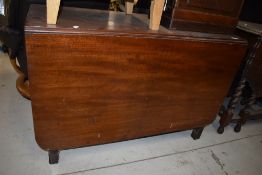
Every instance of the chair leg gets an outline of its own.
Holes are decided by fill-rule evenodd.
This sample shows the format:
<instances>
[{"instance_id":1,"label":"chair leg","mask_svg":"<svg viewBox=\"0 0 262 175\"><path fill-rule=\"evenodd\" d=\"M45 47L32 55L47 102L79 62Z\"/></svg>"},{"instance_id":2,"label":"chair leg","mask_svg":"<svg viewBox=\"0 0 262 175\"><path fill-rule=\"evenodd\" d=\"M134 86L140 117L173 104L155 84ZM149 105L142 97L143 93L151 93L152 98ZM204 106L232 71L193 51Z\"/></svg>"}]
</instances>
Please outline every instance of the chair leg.
<instances>
[{"instance_id":1,"label":"chair leg","mask_svg":"<svg viewBox=\"0 0 262 175\"><path fill-rule=\"evenodd\" d=\"M60 6L60 1L62 0L47 0L46 5L47 3L47 24L56 24L58 15L59 8Z\"/></svg>"},{"instance_id":2,"label":"chair leg","mask_svg":"<svg viewBox=\"0 0 262 175\"><path fill-rule=\"evenodd\" d=\"M129 15L133 13L134 2L127 1L126 0L125 5L126 14Z\"/></svg>"},{"instance_id":3,"label":"chair leg","mask_svg":"<svg viewBox=\"0 0 262 175\"><path fill-rule=\"evenodd\" d=\"M127 11L125 11L127 15L129 15L133 13L133 9L135 4L136 4L138 0L126 0L125 3L125 10Z\"/></svg>"},{"instance_id":4,"label":"chair leg","mask_svg":"<svg viewBox=\"0 0 262 175\"><path fill-rule=\"evenodd\" d=\"M161 19L164 7L165 0L153 0L151 1L150 14L150 19L149 28L152 30L159 30L160 24Z\"/></svg>"}]
</instances>

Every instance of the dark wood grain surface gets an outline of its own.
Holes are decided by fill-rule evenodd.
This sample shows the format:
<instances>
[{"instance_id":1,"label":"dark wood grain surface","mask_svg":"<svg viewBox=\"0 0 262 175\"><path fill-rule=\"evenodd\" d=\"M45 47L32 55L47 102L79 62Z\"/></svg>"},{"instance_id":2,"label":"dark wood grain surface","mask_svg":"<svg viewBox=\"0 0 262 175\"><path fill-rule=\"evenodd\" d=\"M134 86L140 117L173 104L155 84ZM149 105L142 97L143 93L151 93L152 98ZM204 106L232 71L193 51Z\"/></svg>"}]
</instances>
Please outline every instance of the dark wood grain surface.
<instances>
[{"instance_id":1,"label":"dark wood grain surface","mask_svg":"<svg viewBox=\"0 0 262 175\"><path fill-rule=\"evenodd\" d=\"M162 20L162 24L169 28L176 29L190 30L195 31L202 31L212 33L221 33L228 32L226 33L232 32L236 25L237 25L238 19L244 0L229 0L231 1L225 0L168 0L167 9L163 14Z\"/></svg>"},{"instance_id":2,"label":"dark wood grain surface","mask_svg":"<svg viewBox=\"0 0 262 175\"><path fill-rule=\"evenodd\" d=\"M28 57L29 76L35 134L37 142L42 149L49 150L58 150L119 141L200 127L204 126L212 122L236 72L246 48L245 41L226 35L207 35L199 33L187 33L176 31L170 32L164 29L158 32L149 31L143 21L138 20L136 16L126 17L122 14L114 14L113 22L115 28L109 29L107 14L110 12L84 10L80 10L80 23L76 21L77 12L74 20L63 19L70 16L61 13L57 26L44 26L44 21L37 22L37 18L45 15L37 15L32 8L26 28L26 46ZM80 26L87 24L82 29L77 31L67 28L73 23ZM35 9L40 12L41 7L35 5ZM102 20L97 20L97 15Z\"/></svg>"},{"instance_id":3,"label":"dark wood grain surface","mask_svg":"<svg viewBox=\"0 0 262 175\"><path fill-rule=\"evenodd\" d=\"M223 15L233 17L237 17L239 14L244 1L242 0L229 0L231 1L225 0L179 0L178 4L176 5L180 7L180 8L189 10L198 11L204 13L211 13L219 15Z\"/></svg>"}]
</instances>

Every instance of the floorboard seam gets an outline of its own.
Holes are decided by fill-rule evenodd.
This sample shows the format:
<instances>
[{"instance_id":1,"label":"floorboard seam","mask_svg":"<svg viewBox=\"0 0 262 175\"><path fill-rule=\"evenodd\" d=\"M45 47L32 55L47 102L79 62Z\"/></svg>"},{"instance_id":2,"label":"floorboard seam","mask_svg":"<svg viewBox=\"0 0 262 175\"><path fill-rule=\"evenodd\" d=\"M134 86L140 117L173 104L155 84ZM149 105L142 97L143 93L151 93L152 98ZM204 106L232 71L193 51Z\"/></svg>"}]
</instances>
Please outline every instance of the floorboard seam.
<instances>
[{"instance_id":1,"label":"floorboard seam","mask_svg":"<svg viewBox=\"0 0 262 175\"><path fill-rule=\"evenodd\" d=\"M150 160L166 157L167 157L180 154L189 152L203 149L213 147L220 145L237 141L249 138L260 136L262 135L262 133L260 133L255 135L251 135L241 138L232 140L219 143L202 147L184 151L176 152L168 154L166 154L158 156L147 158L133 161L122 163L117 164L113 165L106 166L84 170L74 172L58 174L56 175L72 175L78 173L90 172L91 171L103 169L110 168L118 166L121 166L130 164L134 164L136 163L145 161Z\"/></svg>"}]
</instances>

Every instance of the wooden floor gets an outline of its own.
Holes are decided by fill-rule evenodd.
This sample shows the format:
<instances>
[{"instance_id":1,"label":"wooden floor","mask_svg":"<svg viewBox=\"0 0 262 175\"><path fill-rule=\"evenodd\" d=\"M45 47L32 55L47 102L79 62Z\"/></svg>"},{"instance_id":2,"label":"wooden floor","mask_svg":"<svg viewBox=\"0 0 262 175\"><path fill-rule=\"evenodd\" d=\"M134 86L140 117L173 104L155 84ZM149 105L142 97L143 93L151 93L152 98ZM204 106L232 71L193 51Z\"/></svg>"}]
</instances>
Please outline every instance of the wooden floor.
<instances>
[{"instance_id":1,"label":"wooden floor","mask_svg":"<svg viewBox=\"0 0 262 175\"><path fill-rule=\"evenodd\" d=\"M191 131L187 131L117 143L103 145L77 149L64 151L60 155L60 163L57 165L49 165L48 160L47 153L39 148L34 139L33 127L30 101L26 100L19 95L15 88L16 73L12 69L7 56L0 53L0 175L48 175L52 174L59 175L119 175L203 175L262 175L262 121L252 121L243 127L241 132L237 134L233 132L232 127L227 127L223 135L217 135L216 130L219 121L215 121L205 129L200 140L194 141L190 138Z\"/></svg>"}]
</instances>

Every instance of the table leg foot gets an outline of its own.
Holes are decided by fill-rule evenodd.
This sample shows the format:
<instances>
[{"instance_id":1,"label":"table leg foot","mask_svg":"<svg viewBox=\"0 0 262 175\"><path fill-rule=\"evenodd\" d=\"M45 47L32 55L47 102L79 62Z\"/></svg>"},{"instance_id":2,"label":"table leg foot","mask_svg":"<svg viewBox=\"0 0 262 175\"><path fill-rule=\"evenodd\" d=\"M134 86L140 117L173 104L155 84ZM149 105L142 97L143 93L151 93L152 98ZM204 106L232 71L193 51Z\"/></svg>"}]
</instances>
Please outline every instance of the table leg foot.
<instances>
[{"instance_id":1,"label":"table leg foot","mask_svg":"<svg viewBox=\"0 0 262 175\"><path fill-rule=\"evenodd\" d=\"M199 128L194 128L192 132L191 137L195 140L199 139L201 135L204 128L205 127L201 127Z\"/></svg>"},{"instance_id":2,"label":"table leg foot","mask_svg":"<svg viewBox=\"0 0 262 175\"><path fill-rule=\"evenodd\" d=\"M221 126L217 129L217 133L219 134L223 134L224 132L224 128L225 127Z\"/></svg>"},{"instance_id":3,"label":"table leg foot","mask_svg":"<svg viewBox=\"0 0 262 175\"><path fill-rule=\"evenodd\" d=\"M48 150L49 160L49 164L57 164L59 160L59 151L57 150L50 150L49 152Z\"/></svg>"},{"instance_id":4,"label":"table leg foot","mask_svg":"<svg viewBox=\"0 0 262 175\"><path fill-rule=\"evenodd\" d=\"M241 122L238 122L234 129L235 133L236 131L237 133L241 131Z\"/></svg>"}]
</instances>

